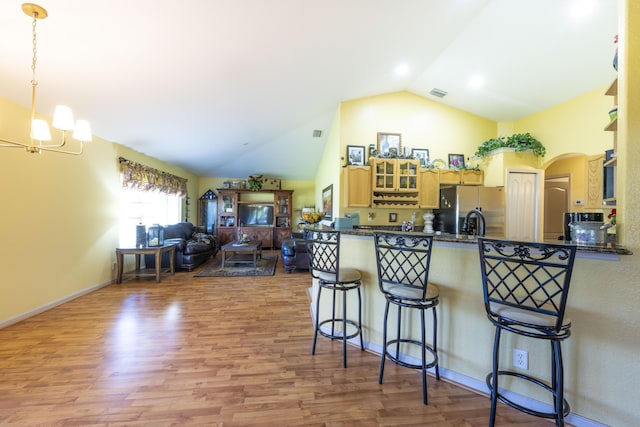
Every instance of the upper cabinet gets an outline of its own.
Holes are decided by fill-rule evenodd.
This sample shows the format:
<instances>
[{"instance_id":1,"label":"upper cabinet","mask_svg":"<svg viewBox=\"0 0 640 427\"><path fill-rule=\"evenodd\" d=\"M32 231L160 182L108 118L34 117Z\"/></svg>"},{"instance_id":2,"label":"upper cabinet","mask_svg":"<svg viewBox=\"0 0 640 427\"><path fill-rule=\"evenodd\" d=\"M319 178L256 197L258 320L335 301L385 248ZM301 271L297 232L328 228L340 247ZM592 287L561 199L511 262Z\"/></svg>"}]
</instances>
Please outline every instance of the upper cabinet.
<instances>
[{"instance_id":1,"label":"upper cabinet","mask_svg":"<svg viewBox=\"0 0 640 427\"><path fill-rule=\"evenodd\" d=\"M420 167L420 161L409 159L395 159L371 158L372 170L372 206L377 207L400 208L419 207L419 200L420 182L418 174Z\"/></svg>"},{"instance_id":2,"label":"upper cabinet","mask_svg":"<svg viewBox=\"0 0 640 427\"><path fill-rule=\"evenodd\" d=\"M439 208L440 192L440 188L439 174L438 170L432 169L422 169L420 172L420 192L419 207L422 208L435 209Z\"/></svg>"},{"instance_id":3,"label":"upper cabinet","mask_svg":"<svg viewBox=\"0 0 640 427\"><path fill-rule=\"evenodd\" d=\"M344 193L344 203L345 207L370 207L371 203L371 166L346 166L344 173L345 190Z\"/></svg>"}]
</instances>

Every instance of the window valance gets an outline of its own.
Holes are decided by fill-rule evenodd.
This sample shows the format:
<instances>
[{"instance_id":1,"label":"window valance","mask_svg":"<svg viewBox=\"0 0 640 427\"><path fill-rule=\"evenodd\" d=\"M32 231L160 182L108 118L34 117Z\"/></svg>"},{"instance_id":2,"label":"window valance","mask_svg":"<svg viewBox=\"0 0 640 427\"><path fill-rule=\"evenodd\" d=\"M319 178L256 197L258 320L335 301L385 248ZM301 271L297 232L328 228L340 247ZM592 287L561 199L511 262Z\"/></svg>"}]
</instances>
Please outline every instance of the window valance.
<instances>
[{"instance_id":1,"label":"window valance","mask_svg":"<svg viewBox=\"0 0 640 427\"><path fill-rule=\"evenodd\" d=\"M187 179L176 176L144 165L130 161L121 157L119 159L122 173L123 173L123 188L133 189L141 191L154 191L181 196L187 195Z\"/></svg>"}]
</instances>

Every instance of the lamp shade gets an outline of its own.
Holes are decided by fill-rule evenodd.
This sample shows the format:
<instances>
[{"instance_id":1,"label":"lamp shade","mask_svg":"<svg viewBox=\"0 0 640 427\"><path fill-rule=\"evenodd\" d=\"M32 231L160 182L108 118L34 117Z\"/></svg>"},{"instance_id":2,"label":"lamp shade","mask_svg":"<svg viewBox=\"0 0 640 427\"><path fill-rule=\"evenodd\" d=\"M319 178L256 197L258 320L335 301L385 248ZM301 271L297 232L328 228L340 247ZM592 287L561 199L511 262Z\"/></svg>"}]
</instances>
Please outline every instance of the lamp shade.
<instances>
[{"instance_id":1,"label":"lamp shade","mask_svg":"<svg viewBox=\"0 0 640 427\"><path fill-rule=\"evenodd\" d=\"M73 134L73 138L77 140L85 142L87 141L91 141L92 137L90 125L88 121L84 120L78 120L76 123L75 129Z\"/></svg>"},{"instance_id":2,"label":"lamp shade","mask_svg":"<svg viewBox=\"0 0 640 427\"><path fill-rule=\"evenodd\" d=\"M50 131L48 125L46 121L41 119L33 119L32 123L31 132L31 139L39 141L51 141L51 136Z\"/></svg>"},{"instance_id":3,"label":"lamp shade","mask_svg":"<svg viewBox=\"0 0 640 427\"><path fill-rule=\"evenodd\" d=\"M65 131L74 130L74 123L72 111L69 107L58 105L55 110L52 124L54 128Z\"/></svg>"}]
</instances>

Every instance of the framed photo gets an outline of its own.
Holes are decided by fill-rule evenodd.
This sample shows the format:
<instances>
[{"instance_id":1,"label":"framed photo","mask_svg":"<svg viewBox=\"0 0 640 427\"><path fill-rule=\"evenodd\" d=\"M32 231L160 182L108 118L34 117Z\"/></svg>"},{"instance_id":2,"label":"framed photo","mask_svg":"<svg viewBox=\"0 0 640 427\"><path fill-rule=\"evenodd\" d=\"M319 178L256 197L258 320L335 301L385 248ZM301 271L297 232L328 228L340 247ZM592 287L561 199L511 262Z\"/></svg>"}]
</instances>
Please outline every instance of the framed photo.
<instances>
[{"instance_id":1,"label":"framed photo","mask_svg":"<svg viewBox=\"0 0 640 427\"><path fill-rule=\"evenodd\" d=\"M450 154L448 155L449 163L449 167L452 168L457 169L466 167L465 166L465 162L464 155L462 154Z\"/></svg>"},{"instance_id":2,"label":"framed photo","mask_svg":"<svg viewBox=\"0 0 640 427\"><path fill-rule=\"evenodd\" d=\"M398 155L402 153L401 144L401 134L391 133L380 133L380 131L377 135L377 147L378 155L385 157L393 157Z\"/></svg>"},{"instance_id":3,"label":"framed photo","mask_svg":"<svg viewBox=\"0 0 640 427\"><path fill-rule=\"evenodd\" d=\"M333 197L333 185L330 185L322 190L322 207L325 214L324 219L328 219L328 220L332 219Z\"/></svg>"},{"instance_id":4,"label":"framed photo","mask_svg":"<svg viewBox=\"0 0 640 427\"><path fill-rule=\"evenodd\" d=\"M412 149L412 155L415 159L420 160L420 166L423 167L427 167L429 163L430 160L429 155L429 150L427 149Z\"/></svg>"},{"instance_id":5,"label":"framed photo","mask_svg":"<svg viewBox=\"0 0 640 427\"><path fill-rule=\"evenodd\" d=\"M347 153L348 165L352 165L363 166L365 165L365 147L361 146L347 145Z\"/></svg>"},{"instance_id":6,"label":"framed photo","mask_svg":"<svg viewBox=\"0 0 640 427\"><path fill-rule=\"evenodd\" d=\"M397 213L389 213L389 222L397 222Z\"/></svg>"}]
</instances>

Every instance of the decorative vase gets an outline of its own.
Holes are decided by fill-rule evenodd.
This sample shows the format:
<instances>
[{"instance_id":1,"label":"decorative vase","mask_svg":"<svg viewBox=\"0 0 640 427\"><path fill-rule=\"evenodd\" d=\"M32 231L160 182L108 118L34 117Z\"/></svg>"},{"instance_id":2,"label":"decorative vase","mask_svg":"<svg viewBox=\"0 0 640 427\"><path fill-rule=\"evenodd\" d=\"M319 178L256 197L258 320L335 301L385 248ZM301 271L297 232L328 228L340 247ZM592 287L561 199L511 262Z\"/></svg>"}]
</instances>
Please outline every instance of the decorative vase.
<instances>
[{"instance_id":1,"label":"decorative vase","mask_svg":"<svg viewBox=\"0 0 640 427\"><path fill-rule=\"evenodd\" d=\"M433 220L435 216L432 212L429 211L423 215L424 223L424 227L423 232L426 233L432 233L434 232L433 225Z\"/></svg>"}]
</instances>

